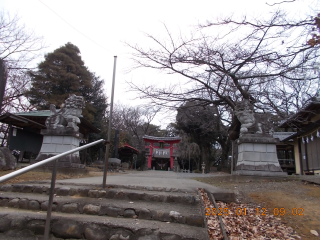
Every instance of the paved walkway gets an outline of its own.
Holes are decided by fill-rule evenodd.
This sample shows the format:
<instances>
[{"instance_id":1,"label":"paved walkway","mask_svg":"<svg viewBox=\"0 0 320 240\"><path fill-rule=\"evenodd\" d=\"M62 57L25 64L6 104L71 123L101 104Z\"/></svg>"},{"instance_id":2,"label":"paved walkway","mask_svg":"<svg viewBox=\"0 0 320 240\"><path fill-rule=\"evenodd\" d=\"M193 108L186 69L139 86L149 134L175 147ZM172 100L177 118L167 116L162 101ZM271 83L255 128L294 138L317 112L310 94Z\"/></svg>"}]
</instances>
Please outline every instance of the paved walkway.
<instances>
[{"instance_id":1,"label":"paved walkway","mask_svg":"<svg viewBox=\"0 0 320 240\"><path fill-rule=\"evenodd\" d=\"M304 181L310 182L311 183L320 184L320 176L318 175L302 175L304 176L300 176L300 179Z\"/></svg>"},{"instance_id":2,"label":"paved walkway","mask_svg":"<svg viewBox=\"0 0 320 240\"><path fill-rule=\"evenodd\" d=\"M197 188L205 188L213 193L220 192L220 193L227 192L231 192L226 190L204 183L191 179L192 178L207 177L215 175L218 176L224 175L223 173L211 174L180 173L169 171L131 171L123 174L113 175L107 175L107 184L114 185L128 185L150 187L156 187L173 188L190 190L194 190ZM57 180L57 182L64 183L89 184L102 184L103 176L98 177L82 178L75 179Z\"/></svg>"}]
</instances>

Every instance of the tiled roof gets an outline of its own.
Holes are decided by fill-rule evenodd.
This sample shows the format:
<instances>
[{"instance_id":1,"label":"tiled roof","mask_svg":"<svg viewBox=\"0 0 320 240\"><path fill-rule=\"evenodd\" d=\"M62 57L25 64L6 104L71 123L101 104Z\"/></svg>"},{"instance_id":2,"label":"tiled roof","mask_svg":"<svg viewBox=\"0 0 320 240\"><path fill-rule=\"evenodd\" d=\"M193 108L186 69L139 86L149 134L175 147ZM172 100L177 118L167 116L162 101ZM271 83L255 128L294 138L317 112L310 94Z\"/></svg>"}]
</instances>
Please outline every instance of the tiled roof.
<instances>
[{"instance_id":1,"label":"tiled roof","mask_svg":"<svg viewBox=\"0 0 320 240\"><path fill-rule=\"evenodd\" d=\"M309 119L319 114L320 104L320 102L318 101L313 101L309 103L299 111L295 114L291 116L287 119L284 121L280 123L279 127L282 128L292 127L292 126L296 127L300 127L300 125L308 119Z\"/></svg>"},{"instance_id":2,"label":"tiled roof","mask_svg":"<svg viewBox=\"0 0 320 240\"><path fill-rule=\"evenodd\" d=\"M40 111L36 111L22 112L14 113L15 115L24 116L31 116L38 117L36 116L41 117L46 117L50 116L50 110L42 110Z\"/></svg>"},{"instance_id":3,"label":"tiled roof","mask_svg":"<svg viewBox=\"0 0 320 240\"><path fill-rule=\"evenodd\" d=\"M135 154L139 154L139 150L138 150L135 148L131 146L127 143L126 143L121 147L118 148L121 149L128 148L134 151L135 152L137 153Z\"/></svg>"},{"instance_id":4,"label":"tiled roof","mask_svg":"<svg viewBox=\"0 0 320 240\"><path fill-rule=\"evenodd\" d=\"M33 111L23 112L14 113L15 115L24 116L41 117L49 117L51 115L51 111L49 110L37 110ZM83 117L82 115L79 117Z\"/></svg>"},{"instance_id":5,"label":"tiled roof","mask_svg":"<svg viewBox=\"0 0 320 240\"><path fill-rule=\"evenodd\" d=\"M158 137L145 135L144 134L143 139L153 140L160 141L168 141L181 140L181 138L179 137Z\"/></svg>"},{"instance_id":6,"label":"tiled roof","mask_svg":"<svg viewBox=\"0 0 320 240\"><path fill-rule=\"evenodd\" d=\"M45 123L45 119L50 116L51 113L50 110L43 110L37 111L38 110L34 111L25 112L11 113L6 113L0 116L0 122L3 122L8 124L12 124L19 127L27 127L25 126L31 127L31 126L30 124L26 125L22 122L32 122L37 124L37 126L33 124L32 125L34 127L36 126L37 128L42 129L46 128ZM80 117L81 123L79 127L82 128L82 127L86 129L90 130L90 132L99 133L101 132L101 130L92 125L90 122L83 118L82 114ZM20 120L13 122L13 118L15 118L15 120ZM27 120L21 120L22 119L26 118L25 119Z\"/></svg>"},{"instance_id":7,"label":"tiled roof","mask_svg":"<svg viewBox=\"0 0 320 240\"><path fill-rule=\"evenodd\" d=\"M297 132L274 132L273 135L274 138L277 138L281 141L287 138L296 133Z\"/></svg>"}]
</instances>

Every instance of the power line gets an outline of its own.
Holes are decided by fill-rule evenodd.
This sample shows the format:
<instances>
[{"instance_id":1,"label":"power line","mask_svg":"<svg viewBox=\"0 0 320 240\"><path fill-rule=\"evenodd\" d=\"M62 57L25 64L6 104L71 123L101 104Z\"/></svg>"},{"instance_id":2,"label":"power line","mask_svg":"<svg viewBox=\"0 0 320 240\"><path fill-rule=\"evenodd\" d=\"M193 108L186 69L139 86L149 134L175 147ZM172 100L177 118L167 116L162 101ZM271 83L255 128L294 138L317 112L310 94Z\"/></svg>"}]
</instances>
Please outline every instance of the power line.
<instances>
[{"instance_id":1,"label":"power line","mask_svg":"<svg viewBox=\"0 0 320 240\"><path fill-rule=\"evenodd\" d=\"M110 53L113 54L112 52L111 52L107 49L98 43L96 42L92 39L77 29L73 26L67 21L63 18L57 13L47 5L40 0L39 0L42 4L50 10L57 16L62 20L76 31L97 45Z\"/></svg>"}]
</instances>

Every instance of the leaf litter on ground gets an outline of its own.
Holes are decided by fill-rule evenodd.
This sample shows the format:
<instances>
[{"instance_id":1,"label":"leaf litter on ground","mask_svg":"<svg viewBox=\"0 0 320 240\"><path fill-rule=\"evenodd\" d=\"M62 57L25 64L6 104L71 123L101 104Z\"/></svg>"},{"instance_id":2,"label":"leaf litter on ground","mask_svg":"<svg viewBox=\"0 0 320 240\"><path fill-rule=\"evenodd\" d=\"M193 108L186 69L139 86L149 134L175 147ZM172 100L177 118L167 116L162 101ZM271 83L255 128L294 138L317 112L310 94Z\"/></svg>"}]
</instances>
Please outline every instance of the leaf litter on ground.
<instances>
[{"instance_id":1,"label":"leaf litter on ground","mask_svg":"<svg viewBox=\"0 0 320 240\"><path fill-rule=\"evenodd\" d=\"M201 188L200 193L203 200L207 215L206 216L209 236L211 240L218 240L223 239L223 236L217 214L221 216L229 240L257 239L258 240L270 239L274 240L279 239L302 239L291 227L286 226L282 223L280 218L275 217L274 215L269 213L267 209L258 209L247 204L217 202L218 209L216 209L209 199L205 191Z\"/></svg>"}]
</instances>

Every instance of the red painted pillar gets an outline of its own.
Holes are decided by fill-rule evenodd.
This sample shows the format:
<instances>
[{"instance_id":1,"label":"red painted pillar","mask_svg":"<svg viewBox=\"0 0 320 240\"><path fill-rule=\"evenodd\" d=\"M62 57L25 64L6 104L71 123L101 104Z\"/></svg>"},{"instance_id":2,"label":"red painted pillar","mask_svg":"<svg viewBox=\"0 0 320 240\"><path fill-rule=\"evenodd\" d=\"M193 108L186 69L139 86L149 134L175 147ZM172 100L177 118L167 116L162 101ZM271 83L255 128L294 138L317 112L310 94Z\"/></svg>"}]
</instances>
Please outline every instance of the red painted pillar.
<instances>
[{"instance_id":1,"label":"red painted pillar","mask_svg":"<svg viewBox=\"0 0 320 240\"><path fill-rule=\"evenodd\" d=\"M170 147L170 164L171 172L173 169L173 155L172 157L173 153L173 145L171 142Z\"/></svg>"},{"instance_id":2,"label":"red painted pillar","mask_svg":"<svg viewBox=\"0 0 320 240\"><path fill-rule=\"evenodd\" d=\"M151 170L151 167L152 155L148 157L148 170Z\"/></svg>"},{"instance_id":3,"label":"red painted pillar","mask_svg":"<svg viewBox=\"0 0 320 240\"><path fill-rule=\"evenodd\" d=\"M151 166L153 151L153 143L151 143L150 148L149 154L150 154L148 158L148 170L151 170Z\"/></svg>"}]
</instances>

